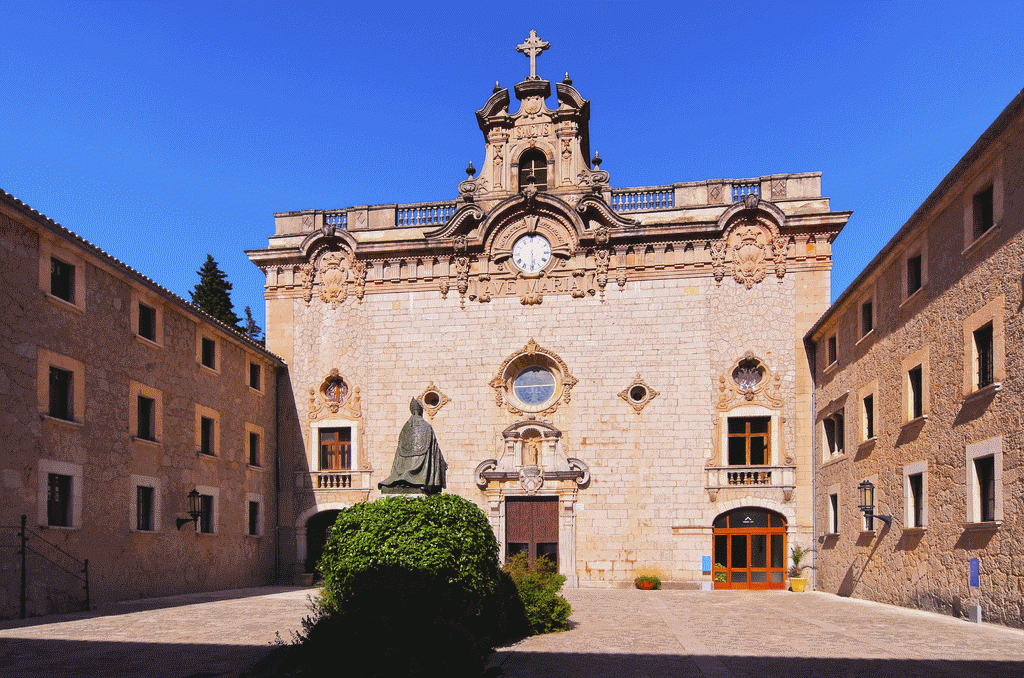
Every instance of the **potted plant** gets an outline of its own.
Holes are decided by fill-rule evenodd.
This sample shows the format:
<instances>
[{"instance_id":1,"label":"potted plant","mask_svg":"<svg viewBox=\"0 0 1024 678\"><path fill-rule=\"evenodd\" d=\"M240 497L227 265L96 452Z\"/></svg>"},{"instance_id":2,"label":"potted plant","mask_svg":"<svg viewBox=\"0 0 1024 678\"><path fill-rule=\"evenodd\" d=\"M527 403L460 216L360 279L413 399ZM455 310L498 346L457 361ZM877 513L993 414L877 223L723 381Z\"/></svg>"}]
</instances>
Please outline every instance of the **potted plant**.
<instances>
[{"instance_id":1,"label":"potted plant","mask_svg":"<svg viewBox=\"0 0 1024 678\"><path fill-rule=\"evenodd\" d=\"M634 581L637 588L644 590L659 590L661 586L661 581L657 576L651 575L641 575L636 577Z\"/></svg>"},{"instance_id":2,"label":"potted plant","mask_svg":"<svg viewBox=\"0 0 1024 678\"><path fill-rule=\"evenodd\" d=\"M798 545L794 545L791 550L791 558L792 564L788 572L792 591L797 592L804 592L807 581L803 576L803 570L809 566L802 564L802 561L815 551L815 549L805 549Z\"/></svg>"},{"instance_id":3,"label":"potted plant","mask_svg":"<svg viewBox=\"0 0 1024 678\"><path fill-rule=\"evenodd\" d=\"M716 562L714 566L715 571L713 579L714 579L714 582L727 582L727 574L725 570L725 565Z\"/></svg>"}]
</instances>

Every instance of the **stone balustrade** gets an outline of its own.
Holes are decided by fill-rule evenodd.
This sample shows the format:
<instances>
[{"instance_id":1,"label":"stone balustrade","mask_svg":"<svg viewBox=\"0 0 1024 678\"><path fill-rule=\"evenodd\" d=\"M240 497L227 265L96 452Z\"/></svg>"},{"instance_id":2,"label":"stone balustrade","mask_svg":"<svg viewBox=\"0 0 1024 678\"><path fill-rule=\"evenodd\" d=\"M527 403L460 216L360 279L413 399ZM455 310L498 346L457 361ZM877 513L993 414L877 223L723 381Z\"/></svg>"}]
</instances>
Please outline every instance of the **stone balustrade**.
<instances>
[{"instance_id":1,"label":"stone balustrade","mask_svg":"<svg viewBox=\"0 0 1024 678\"><path fill-rule=\"evenodd\" d=\"M783 490L788 497L795 487L795 466L717 466L706 468L706 489L714 496L721 490L737 489L748 490L752 487L763 487Z\"/></svg>"},{"instance_id":2,"label":"stone balustrade","mask_svg":"<svg viewBox=\"0 0 1024 678\"><path fill-rule=\"evenodd\" d=\"M343 230L348 228L348 223L347 212L343 210L324 212L324 221L325 225L332 227L338 230Z\"/></svg>"},{"instance_id":3,"label":"stone balustrade","mask_svg":"<svg viewBox=\"0 0 1024 678\"><path fill-rule=\"evenodd\" d=\"M739 203L752 194L773 202L789 200L820 200L820 173L774 175L739 179L717 179L668 185L613 189L605 194L612 209L619 213L632 214L654 213ZM307 232L324 227L332 227L336 230L383 230L393 228L435 228L444 225L460 206L458 200L351 207L334 210L309 210L276 214L276 234L281 235Z\"/></svg>"},{"instance_id":4,"label":"stone balustrade","mask_svg":"<svg viewBox=\"0 0 1024 678\"><path fill-rule=\"evenodd\" d=\"M396 210L396 220L395 225L399 227L436 226L442 225L452 216L456 208L456 201L435 202L399 205Z\"/></svg>"},{"instance_id":5,"label":"stone balustrade","mask_svg":"<svg viewBox=\"0 0 1024 678\"><path fill-rule=\"evenodd\" d=\"M370 489L369 483L370 471L360 470L332 470L328 471L296 472L296 488L315 491L331 491L352 489L361 490Z\"/></svg>"},{"instance_id":6,"label":"stone balustrade","mask_svg":"<svg viewBox=\"0 0 1024 678\"><path fill-rule=\"evenodd\" d=\"M675 207L674 192L673 186L658 186L656 187L649 187L613 190L610 197L610 205L616 212L629 212L667 209Z\"/></svg>"}]
</instances>

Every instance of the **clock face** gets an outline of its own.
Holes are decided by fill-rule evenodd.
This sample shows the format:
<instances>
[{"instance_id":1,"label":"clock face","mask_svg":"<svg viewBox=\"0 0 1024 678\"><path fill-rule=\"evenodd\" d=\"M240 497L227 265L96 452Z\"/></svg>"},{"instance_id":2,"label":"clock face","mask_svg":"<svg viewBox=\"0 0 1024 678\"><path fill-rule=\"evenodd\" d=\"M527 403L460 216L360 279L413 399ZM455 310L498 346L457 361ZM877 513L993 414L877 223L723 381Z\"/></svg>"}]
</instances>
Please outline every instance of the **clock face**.
<instances>
[{"instance_id":1,"label":"clock face","mask_svg":"<svg viewBox=\"0 0 1024 678\"><path fill-rule=\"evenodd\" d=\"M536 273L540 271L547 265L551 258L551 249L550 244L546 238L538 234L528 234L519 238L514 244L512 250L512 260L519 269L527 273Z\"/></svg>"}]
</instances>

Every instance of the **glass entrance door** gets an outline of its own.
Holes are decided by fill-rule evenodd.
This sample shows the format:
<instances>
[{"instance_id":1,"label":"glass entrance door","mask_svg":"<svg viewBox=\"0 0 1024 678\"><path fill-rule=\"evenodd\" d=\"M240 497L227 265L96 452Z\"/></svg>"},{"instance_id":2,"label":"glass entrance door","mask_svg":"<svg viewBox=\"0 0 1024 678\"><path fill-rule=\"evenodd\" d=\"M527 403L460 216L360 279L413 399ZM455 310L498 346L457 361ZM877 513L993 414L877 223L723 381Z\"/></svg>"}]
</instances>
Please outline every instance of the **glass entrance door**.
<instances>
[{"instance_id":1,"label":"glass entrance door","mask_svg":"<svg viewBox=\"0 0 1024 678\"><path fill-rule=\"evenodd\" d=\"M718 589L783 589L785 584L786 544L786 521L781 515L767 510L754 508L740 508L718 516L714 522L714 554L715 562L713 571L714 587Z\"/></svg>"}]
</instances>

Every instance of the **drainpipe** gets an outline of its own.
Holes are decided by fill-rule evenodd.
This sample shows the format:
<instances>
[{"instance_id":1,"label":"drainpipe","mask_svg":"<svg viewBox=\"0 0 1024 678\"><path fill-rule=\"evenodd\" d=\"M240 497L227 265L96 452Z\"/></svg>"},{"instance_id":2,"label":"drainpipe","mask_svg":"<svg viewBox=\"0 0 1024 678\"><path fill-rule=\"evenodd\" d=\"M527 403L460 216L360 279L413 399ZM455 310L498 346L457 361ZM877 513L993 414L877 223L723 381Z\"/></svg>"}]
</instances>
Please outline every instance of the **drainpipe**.
<instances>
[{"instance_id":1,"label":"drainpipe","mask_svg":"<svg viewBox=\"0 0 1024 678\"><path fill-rule=\"evenodd\" d=\"M810 402L811 410L810 414L811 434L810 449L811 455L810 459L812 474L812 495L811 499L812 519L812 541L817 544L818 527L817 516L817 490L817 461L815 442L817 438L815 422L816 412L816 344L810 341L808 348L812 387ZM812 560L812 575L811 590L816 590L818 550L815 546L811 554Z\"/></svg>"},{"instance_id":2,"label":"drainpipe","mask_svg":"<svg viewBox=\"0 0 1024 678\"><path fill-rule=\"evenodd\" d=\"M280 543L281 532L280 523L280 503L281 497L279 452L281 437L280 404L280 378L283 370L275 368L275 439L274 462L275 499L274 552L274 583L279 585L281 580Z\"/></svg>"}]
</instances>

